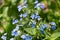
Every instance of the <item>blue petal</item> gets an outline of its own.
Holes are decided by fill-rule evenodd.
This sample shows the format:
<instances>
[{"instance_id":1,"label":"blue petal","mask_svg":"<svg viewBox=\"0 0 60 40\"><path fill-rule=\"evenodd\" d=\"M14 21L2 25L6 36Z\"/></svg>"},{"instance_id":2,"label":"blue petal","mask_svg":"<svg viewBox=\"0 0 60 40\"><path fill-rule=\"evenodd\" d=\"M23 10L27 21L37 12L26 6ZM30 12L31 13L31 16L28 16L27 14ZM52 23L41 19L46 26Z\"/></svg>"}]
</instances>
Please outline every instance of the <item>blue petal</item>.
<instances>
[{"instance_id":1,"label":"blue petal","mask_svg":"<svg viewBox=\"0 0 60 40\"><path fill-rule=\"evenodd\" d=\"M24 20L22 19L24 18L20 18L20 21Z\"/></svg>"},{"instance_id":2,"label":"blue petal","mask_svg":"<svg viewBox=\"0 0 60 40\"><path fill-rule=\"evenodd\" d=\"M25 13L24 12L23 17L25 17L29 14Z\"/></svg>"},{"instance_id":3,"label":"blue petal","mask_svg":"<svg viewBox=\"0 0 60 40\"><path fill-rule=\"evenodd\" d=\"M54 26L51 26L51 29L54 30L56 29L56 26L52 25Z\"/></svg>"},{"instance_id":4,"label":"blue petal","mask_svg":"<svg viewBox=\"0 0 60 40\"><path fill-rule=\"evenodd\" d=\"M55 25L56 26L55 22L50 22L51 25Z\"/></svg>"},{"instance_id":5,"label":"blue petal","mask_svg":"<svg viewBox=\"0 0 60 40\"><path fill-rule=\"evenodd\" d=\"M36 27L35 26L35 24L32 24L32 28Z\"/></svg>"},{"instance_id":6,"label":"blue petal","mask_svg":"<svg viewBox=\"0 0 60 40\"><path fill-rule=\"evenodd\" d=\"M6 40L6 36L4 34L1 38L4 40Z\"/></svg>"}]
</instances>

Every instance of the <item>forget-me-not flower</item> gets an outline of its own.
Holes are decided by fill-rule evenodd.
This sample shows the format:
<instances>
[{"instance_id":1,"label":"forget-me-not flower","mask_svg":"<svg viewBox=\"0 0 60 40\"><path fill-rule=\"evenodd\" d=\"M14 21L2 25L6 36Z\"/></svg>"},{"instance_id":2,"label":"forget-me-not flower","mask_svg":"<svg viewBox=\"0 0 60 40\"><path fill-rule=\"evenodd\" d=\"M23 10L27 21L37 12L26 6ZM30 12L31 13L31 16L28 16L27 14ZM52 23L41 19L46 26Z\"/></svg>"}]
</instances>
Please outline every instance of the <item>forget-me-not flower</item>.
<instances>
[{"instance_id":1,"label":"forget-me-not flower","mask_svg":"<svg viewBox=\"0 0 60 40\"><path fill-rule=\"evenodd\" d=\"M23 17L25 17L29 14L25 13L24 12Z\"/></svg>"},{"instance_id":2,"label":"forget-me-not flower","mask_svg":"<svg viewBox=\"0 0 60 40\"><path fill-rule=\"evenodd\" d=\"M20 20L21 21L24 19L21 17Z\"/></svg>"},{"instance_id":3,"label":"forget-me-not flower","mask_svg":"<svg viewBox=\"0 0 60 40\"><path fill-rule=\"evenodd\" d=\"M35 19L35 15L33 13L30 17L33 19Z\"/></svg>"},{"instance_id":4,"label":"forget-me-not flower","mask_svg":"<svg viewBox=\"0 0 60 40\"><path fill-rule=\"evenodd\" d=\"M14 40L14 38L9 39L12 40Z\"/></svg>"},{"instance_id":5,"label":"forget-me-not flower","mask_svg":"<svg viewBox=\"0 0 60 40\"><path fill-rule=\"evenodd\" d=\"M44 9L45 7L46 6L42 3L37 3L39 4L36 4L34 8L39 8Z\"/></svg>"},{"instance_id":6,"label":"forget-me-not flower","mask_svg":"<svg viewBox=\"0 0 60 40\"><path fill-rule=\"evenodd\" d=\"M18 36L18 32L16 30L15 32L15 28L12 32L12 36Z\"/></svg>"},{"instance_id":7,"label":"forget-me-not flower","mask_svg":"<svg viewBox=\"0 0 60 40\"><path fill-rule=\"evenodd\" d=\"M34 28L36 24L36 22L35 20L32 24L32 28Z\"/></svg>"},{"instance_id":8,"label":"forget-me-not flower","mask_svg":"<svg viewBox=\"0 0 60 40\"><path fill-rule=\"evenodd\" d=\"M12 30L12 36L18 36L18 32L19 28L20 25L17 25L15 29Z\"/></svg>"},{"instance_id":9,"label":"forget-me-not flower","mask_svg":"<svg viewBox=\"0 0 60 40\"><path fill-rule=\"evenodd\" d=\"M1 38L4 40L6 40L6 36L4 34Z\"/></svg>"},{"instance_id":10,"label":"forget-me-not flower","mask_svg":"<svg viewBox=\"0 0 60 40\"><path fill-rule=\"evenodd\" d=\"M22 3L25 5L21 6L23 5L20 5L17 7L19 12L24 8L28 7L27 6L26 2L27 4L27 0L26 0Z\"/></svg>"},{"instance_id":11,"label":"forget-me-not flower","mask_svg":"<svg viewBox=\"0 0 60 40\"><path fill-rule=\"evenodd\" d=\"M23 7L19 5L18 8L17 6L19 13L21 11Z\"/></svg>"},{"instance_id":12,"label":"forget-me-not flower","mask_svg":"<svg viewBox=\"0 0 60 40\"><path fill-rule=\"evenodd\" d=\"M18 22L17 18L16 20L13 20L12 24L14 24L18 23Z\"/></svg>"},{"instance_id":13,"label":"forget-me-not flower","mask_svg":"<svg viewBox=\"0 0 60 40\"><path fill-rule=\"evenodd\" d=\"M47 24L42 24L42 26L40 27L40 31L43 35L44 34L44 30L47 26Z\"/></svg>"},{"instance_id":14,"label":"forget-me-not flower","mask_svg":"<svg viewBox=\"0 0 60 40\"><path fill-rule=\"evenodd\" d=\"M32 40L32 36L31 36L27 34L26 35L22 35L21 38L24 40Z\"/></svg>"},{"instance_id":15,"label":"forget-me-not flower","mask_svg":"<svg viewBox=\"0 0 60 40\"><path fill-rule=\"evenodd\" d=\"M1 38L4 40L6 40L7 36L6 38L7 33L4 33Z\"/></svg>"},{"instance_id":16,"label":"forget-me-not flower","mask_svg":"<svg viewBox=\"0 0 60 40\"><path fill-rule=\"evenodd\" d=\"M48 23L51 24L51 29L54 30L56 29L56 24L57 23L53 22Z\"/></svg>"}]
</instances>

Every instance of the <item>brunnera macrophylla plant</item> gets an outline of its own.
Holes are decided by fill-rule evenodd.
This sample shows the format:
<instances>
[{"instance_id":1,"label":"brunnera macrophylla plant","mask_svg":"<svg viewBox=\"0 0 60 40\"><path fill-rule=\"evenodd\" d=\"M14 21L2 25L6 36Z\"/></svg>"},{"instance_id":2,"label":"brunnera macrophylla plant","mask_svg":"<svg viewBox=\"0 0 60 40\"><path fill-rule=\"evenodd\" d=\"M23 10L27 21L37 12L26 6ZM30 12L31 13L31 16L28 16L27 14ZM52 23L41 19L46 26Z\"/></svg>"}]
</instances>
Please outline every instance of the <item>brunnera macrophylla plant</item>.
<instances>
[{"instance_id":1,"label":"brunnera macrophylla plant","mask_svg":"<svg viewBox=\"0 0 60 40\"><path fill-rule=\"evenodd\" d=\"M60 24L60 13L59 15L60 11L60 2L59 4L60 1L58 0L52 0L54 1L50 0L13 0L7 1L9 0L4 0L4 5L3 6L0 6L0 40L59 40L60 38L59 39L60 35L60 26L59 28ZM1 2L0 3L2 5ZM1 1L3 0L0 0Z\"/></svg>"}]
</instances>

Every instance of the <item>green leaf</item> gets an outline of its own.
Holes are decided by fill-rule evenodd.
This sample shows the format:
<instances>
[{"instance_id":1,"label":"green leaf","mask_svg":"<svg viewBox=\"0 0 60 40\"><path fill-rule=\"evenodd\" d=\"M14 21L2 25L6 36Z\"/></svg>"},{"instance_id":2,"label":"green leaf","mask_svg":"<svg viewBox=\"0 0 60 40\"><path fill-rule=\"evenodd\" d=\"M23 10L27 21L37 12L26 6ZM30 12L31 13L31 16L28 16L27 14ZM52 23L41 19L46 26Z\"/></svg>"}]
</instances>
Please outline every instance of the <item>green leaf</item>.
<instances>
[{"instance_id":1,"label":"green leaf","mask_svg":"<svg viewBox=\"0 0 60 40\"><path fill-rule=\"evenodd\" d=\"M18 0L11 0L12 5L16 5L16 1Z\"/></svg>"},{"instance_id":2,"label":"green leaf","mask_svg":"<svg viewBox=\"0 0 60 40\"><path fill-rule=\"evenodd\" d=\"M37 32L35 28L25 28L24 30L30 34L32 35L36 35L36 31Z\"/></svg>"},{"instance_id":3,"label":"green leaf","mask_svg":"<svg viewBox=\"0 0 60 40\"><path fill-rule=\"evenodd\" d=\"M14 27L15 29L15 25L13 25L9 22L8 22L5 27L6 32L10 33L13 29Z\"/></svg>"},{"instance_id":4,"label":"green leaf","mask_svg":"<svg viewBox=\"0 0 60 40\"><path fill-rule=\"evenodd\" d=\"M54 40L59 37L60 37L60 32L55 32L57 33L53 33L50 38L50 40Z\"/></svg>"},{"instance_id":5,"label":"green leaf","mask_svg":"<svg viewBox=\"0 0 60 40\"><path fill-rule=\"evenodd\" d=\"M4 7L2 16L5 17L7 17L8 7Z\"/></svg>"}]
</instances>

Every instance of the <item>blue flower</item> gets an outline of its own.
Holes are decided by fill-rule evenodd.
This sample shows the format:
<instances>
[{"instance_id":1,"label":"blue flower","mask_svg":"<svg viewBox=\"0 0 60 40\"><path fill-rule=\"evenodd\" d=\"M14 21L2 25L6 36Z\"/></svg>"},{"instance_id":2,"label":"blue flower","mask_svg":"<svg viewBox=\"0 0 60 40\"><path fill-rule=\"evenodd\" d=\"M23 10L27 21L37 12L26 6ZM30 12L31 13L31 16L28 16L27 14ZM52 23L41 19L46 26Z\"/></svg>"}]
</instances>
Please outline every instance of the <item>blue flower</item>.
<instances>
[{"instance_id":1,"label":"blue flower","mask_svg":"<svg viewBox=\"0 0 60 40\"><path fill-rule=\"evenodd\" d=\"M14 19L12 24L18 23L18 22L17 18L15 21Z\"/></svg>"},{"instance_id":2,"label":"blue flower","mask_svg":"<svg viewBox=\"0 0 60 40\"><path fill-rule=\"evenodd\" d=\"M12 31L12 36L18 36L18 32L16 31Z\"/></svg>"},{"instance_id":3,"label":"blue flower","mask_svg":"<svg viewBox=\"0 0 60 40\"><path fill-rule=\"evenodd\" d=\"M32 23L36 25L36 21L35 21Z\"/></svg>"},{"instance_id":4,"label":"blue flower","mask_svg":"<svg viewBox=\"0 0 60 40\"><path fill-rule=\"evenodd\" d=\"M32 24L32 28L36 27L35 26L35 24Z\"/></svg>"},{"instance_id":5,"label":"blue flower","mask_svg":"<svg viewBox=\"0 0 60 40\"><path fill-rule=\"evenodd\" d=\"M54 25L50 27L52 28L50 29L55 30L56 28L56 26Z\"/></svg>"},{"instance_id":6,"label":"blue flower","mask_svg":"<svg viewBox=\"0 0 60 40\"><path fill-rule=\"evenodd\" d=\"M40 31L43 35L44 34L44 30L47 26L47 24L42 24L42 26L40 27Z\"/></svg>"},{"instance_id":7,"label":"blue flower","mask_svg":"<svg viewBox=\"0 0 60 40\"><path fill-rule=\"evenodd\" d=\"M56 24L57 23L53 22L48 23L51 24L51 29L54 30L56 29Z\"/></svg>"},{"instance_id":8,"label":"blue flower","mask_svg":"<svg viewBox=\"0 0 60 40\"><path fill-rule=\"evenodd\" d=\"M37 17L39 16L35 15L35 19L39 18Z\"/></svg>"},{"instance_id":9,"label":"blue flower","mask_svg":"<svg viewBox=\"0 0 60 40\"><path fill-rule=\"evenodd\" d=\"M44 24L41 26L44 30L47 26L47 24Z\"/></svg>"},{"instance_id":10,"label":"blue flower","mask_svg":"<svg viewBox=\"0 0 60 40\"><path fill-rule=\"evenodd\" d=\"M32 24L32 28L34 28L36 24L36 22L35 20Z\"/></svg>"},{"instance_id":11,"label":"blue flower","mask_svg":"<svg viewBox=\"0 0 60 40\"><path fill-rule=\"evenodd\" d=\"M24 20L22 19L24 18L20 18L20 21Z\"/></svg>"},{"instance_id":12,"label":"blue flower","mask_svg":"<svg viewBox=\"0 0 60 40\"><path fill-rule=\"evenodd\" d=\"M37 4L36 4L34 8L40 8L40 3L39 3Z\"/></svg>"},{"instance_id":13,"label":"blue flower","mask_svg":"<svg viewBox=\"0 0 60 40\"><path fill-rule=\"evenodd\" d=\"M17 25L15 29L12 30L12 36L18 36L18 32L19 28L20 25Z\"/></svg>"},{"instance_id":14,"label":"blue flower","mask_svg":"<svg viewBox=\"0 0 60 40\"><path fill-rule=\"evenodd\" d=\"M18 30L20 25L17 25L15 29L16 30Z\"/></svg>"},{"instance_id":15,"label":"blue flower","mask_svg":"<svg viewBox=\"0 0 60 40\"><path fill-rule=\"evenodd\" d=\"M14 40L14 38L9 39L12 40Z\"/></svg>"},{"instance_id":16,"label":"blue flower","mask_svg":"<svg viewBox=\"0 0 60 40\"><path fill-rule=\"evenodd\" d=\"M46 6L42 3L37 3L39 4L36 4L34 8L39 8L44 9L45 7Z\"/></svg>"},{"instance_id":17,"label":"blue flower","mask_svg":"<svg viewBox=\"0 0 60 40\"><path fill-rule=\"evenodd\" d=\"M17 6L19 13L21 11L23 7L19 5L18 8Z\"/></svg>"},{"instance_id":18,"label":"blue flower","mask_svg":"<svg viewBox=\"0 0 60 40\"><path fill-rule=\"evenodd\" d=\"M4 33L4 36L3 34L1 38L4 40L6 40L7 36L6 38L7 33Z\"/></svg>"},{"instance_id":19,"label":"blue flower","mask_svg":"<svg viewBox=\"0 0 60 40\"><path fill-rule=\"evenodd\" d=\"M4 34L1 38L4 40L6 40L6 36Z\"/></svg>"},{"instance_id":20,"label":"blue flower","mask_svg":"<svg viewBox=\"0 0 60 40\"><path fill-rule=\"evenodd\" d=\"M51 22L48 24L55 25L56 27L56 23L55 22Z\"/></svg>"},{"instance_id":21,"label":"blue flower","mask_svg":"<svg viewBox=\"0 0 60 40\"><path fill-rule=\"evenodd\" d=\"M40 29L41 34L44 34L44 30L42 29L43 30Z\"/></svg>"},{"instance_id":22,"label":"blue flower","mask_svg":"<svg viewBox=\"0 0 60 40\"><path fill-rule=\"evenodd\" d=\"M27 4L27 0L25 0L24 3L24 5L22 6L20 5L17 7L19 12L24 8L28 7L27 6L26 2Z\"/></svg>"},{"instance_id":23,"label":"blue flower","mask_svg":"<svg viewBox=\"0 0 60 40\"><path fill-rule=\"evenodd\" d=\"M29 14L25 13L24 12L23 17L25 17Z\"/></svg>"},{"instance_id":24,"label":"blue flower","mask_svg":"<svg viewBox=\"0 0 60 40\"><path fill-rule=\"evenodd\" d=\"M32 37L30 35L26 34L27 35L22 35L21 38L25 40L32 40Z\"/></svg>"},{"instance_id":25,"label":"blue flower","mask_svg":"<svg viewBox=\"0 0 60 40\"><path fill-rule=\"evenodd\" d=\"M44 9L45 7L44 3L43 5L42 3L40 6L41 9Z\"/></svg>"},{"instance_id":26,"label":"blue flower","mask_svg":"<svg viewBox=\"0 0 60 40\"><path fill-rule=\"evenodd\" d=\"M35 15L33 14L30 16L33 20L35 17Z\"/></svg>"}]
</instances>

